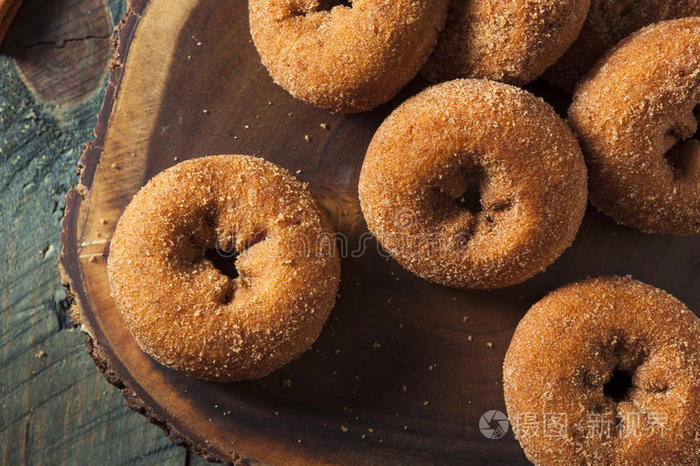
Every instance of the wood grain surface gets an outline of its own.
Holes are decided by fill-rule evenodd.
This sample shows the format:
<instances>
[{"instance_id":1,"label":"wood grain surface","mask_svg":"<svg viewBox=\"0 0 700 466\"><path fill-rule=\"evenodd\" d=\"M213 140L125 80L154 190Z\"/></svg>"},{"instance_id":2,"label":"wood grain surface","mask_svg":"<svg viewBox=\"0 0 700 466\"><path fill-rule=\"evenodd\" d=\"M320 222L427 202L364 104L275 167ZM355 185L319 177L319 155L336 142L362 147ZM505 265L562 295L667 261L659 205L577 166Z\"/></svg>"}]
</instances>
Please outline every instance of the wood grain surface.
<instances>
[{"instance_id":1,"label":"wood grain surface","mask_svg":"<svg viewBox=\"0 0 700 466\"><path fill-rule=\"evenodd\" d=\"M13 21L15 16L19 10L22 0L0 0L0 45L1 45Z\"/></svg>"},{"instance_id":2,"label":"wood grain surface","mask_svg":"<svg viewBox=\"0 0 700 466\"><path fill-rule=\"evenodd\" d=\"M157 428L124 404L122 393L104 379L85 350L85 335L71 326L66 317L67 302L56 265L59 254L59 224L63 215L65 194L76 182L76 166L83 145L92 138L98 111L104 95L112 29L125 12L124 0L25 0L10 30L0 56L0 260L0 465L123 464L199 464L205 461L175 445Z\"/></svg>"},{"instance_id":3,"label":"wood grain surface","mask_svg":"<svg viewBox=\"0 0 700 466\"><path fill-rule=\"evenodd\" d=\"M75 104L102 84L107 70L110 47L110 35L112 19L104 0L65 0L46 2L42 0L25 0L4 46L6 53L12 57L21 75L33 92L42 102L57 104Z\"/></svg>"},{"instance_id":4,"label":"wood grain surface","mask_svg":"<svg viewBox=\"0 0 700 466\"><path fill-rule=\"evenodd\" d=\"M61 266L73 300L72 318L88 333L91 354L108 379L122 389L129 404L163 428L173 440L210 459L287 464L345 463L412 463L527 464L511 432L501 440L485 439L478 430L479 417L487 410L504 409L501 382L501 364L513 330L528 307L553 288L589 276L625 273L670 291L697 311L700 307L700 239L647 235L622 227L589 208L575 244L544 273L518 286L494 292L463 292L433 285L412 276L385 255L367 233L357 202L356 185L365 149L377 126L396 105L425 86L421 80L414 81L397 98L373 112L350 116L332 115L297 102L272 83L261 64L249 36L245 0L134 0L121 28L115 64L93 142L80 160L81 183L69 193L63 226ZM337 305L315 347L292 364L261 380L230 384L203 383L164 368L139 351L110 298L105 269L109 240L121 212L139 187L157 173L183 159L216 153L257 154L283 166L308 183L346 239L349 251L343 262L342 282ZM560 111L566 108L566 98L538 83L530 88L551 101Z\"/></svg>"}]
</instances>

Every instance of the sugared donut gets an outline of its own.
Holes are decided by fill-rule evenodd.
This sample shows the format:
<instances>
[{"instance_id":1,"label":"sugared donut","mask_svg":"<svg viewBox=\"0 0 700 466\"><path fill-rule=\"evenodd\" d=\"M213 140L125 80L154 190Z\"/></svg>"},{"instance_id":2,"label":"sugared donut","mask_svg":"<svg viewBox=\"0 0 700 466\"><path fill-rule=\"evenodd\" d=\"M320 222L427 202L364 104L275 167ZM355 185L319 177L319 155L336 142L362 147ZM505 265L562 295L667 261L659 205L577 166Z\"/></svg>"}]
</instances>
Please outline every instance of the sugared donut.
<instances>
[{"instance_id":1,"label":"sugared donut","mask_svg":"<svg viewBox=\"0 0 700 466\"><path fill-rule=\"evenodd\" d=\"M226 155L200 158L183 162L157 175L137 193L122 215L111 242L108 269L111 292L128 328L141 349L166 366L202 379L224 381L261 377L296 358L315 341L334 303L339 281L340 264L333 242L333 231L325 214L303 185L281 168L261 159L242 155Z\"/></svg>"},{"instance_id":2,"label":"sugared donut","mask_svg":"<svg viewBox=\"0 0 700 466\"><path fill-rule=\"evenodd\" d=\"M619 222L649 232L672 234L700 234L700 143L696 134L700 112L700 17L668 21L650 26L626 39L597 64L579 85L569 112L569 121L578 137L585 155L590 175L589 189L592 203Z\"/></svg>"},{"instance_id":3,"label":"sugared donut","mask_svg":"<svg viewBox=\"0 0 700 466\"><path fill-rule=\"evenodd\" d=\"M700 0L591 0L589 13L577 39L558 61L543 74L543 79L567 91L573 91L577 82L602 56L621 40L636 31L650 24L666 20L691 16L700 16Z\"/></svg>"},{"instance_id":4,"label":"sugared donut","mask_svg":"<svg viewBox=\"0 0 700 466\"><path fill-rule=\"evenodd\" d=\"M343 2L338 0L250 0L249 7L251 34L261 58L275 82L299 99L328 110L347 113L369 110L389 100L417 74L434 47L438 33L444 24L448 0L356 0Z\"/></svg>"},{"instance_id":5,"label":"sugared donut","mask_svg":"<svg viewBox=\"0 0 700 466\"><path fill-rule=\"evenodd\" d=\"M519 283L541 271L556 259L573 241L583 216L587 199L586 170L580 148L565 122L542 100L519 88L489 80L457 80L431 87L402 104L385 120L372 139L362 167L359 184L361 208L369 228L386 250L400 263L415 274L430 281L458 288L491 289Z\"/></svg>"},{"instance_id":6,"label":"sugared donut","mask_svg":"<svg viewBox=\"0 0 700 466\"><path fill-rule=\"evenodd\" d=\"M700 319L681 302L664 291L628 278L609 277L593 279L565 286L551 293L533 306L518 325L506 355L503 370L505 403L515 434L530 461L537 465L601 464L608 465L697 465L700 457Z\"/></svg>"},{"instance_id":7,"label":"sugared donut","mask_svg":"<svg viewBox=\"0 0 700 466\"><path fill-rule=\"evenodd\" d=\"M458 78L489 78L513 84L523 84L533 80L558 60L576 38L584 22L591 0L531 0L523 1L501 0L450 0L447 22L444 30L439 36L436 48L422 72L430 81L437 82Z\"/></svg>"}]
</instances>

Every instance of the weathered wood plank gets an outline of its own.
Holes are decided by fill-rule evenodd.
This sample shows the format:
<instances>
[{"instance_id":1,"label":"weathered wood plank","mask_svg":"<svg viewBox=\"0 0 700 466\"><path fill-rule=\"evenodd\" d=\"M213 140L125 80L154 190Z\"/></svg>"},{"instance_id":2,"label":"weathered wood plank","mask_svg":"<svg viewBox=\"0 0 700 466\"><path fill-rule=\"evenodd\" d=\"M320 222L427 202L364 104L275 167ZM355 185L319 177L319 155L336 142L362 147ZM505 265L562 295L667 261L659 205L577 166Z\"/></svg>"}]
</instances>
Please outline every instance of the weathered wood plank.
<instances>
[{"instance_id":1,"label":"weathered wood plank","mask_svg":"<svg viewBox=\"0 0 700 466\"><path fill-rule=\"evenodd\" d=\"M27 1L10 33L5 53L0 58L0 211L0 464L186 464L187 451L172 444L161 430L127 407L120 392L105 380L86 351L82 332L70 328L65 315L65 296L57 269L59 223L63 213L65 192L76 183L75 169L83 145L91 139L104 89L109 37L113 24L124 14L123 0L56 0L46 9L44 1ZM66 73L50 76L51 64L59 64ZM103 18L95 8L104 8Z\"/></svg>"}]
</instances>

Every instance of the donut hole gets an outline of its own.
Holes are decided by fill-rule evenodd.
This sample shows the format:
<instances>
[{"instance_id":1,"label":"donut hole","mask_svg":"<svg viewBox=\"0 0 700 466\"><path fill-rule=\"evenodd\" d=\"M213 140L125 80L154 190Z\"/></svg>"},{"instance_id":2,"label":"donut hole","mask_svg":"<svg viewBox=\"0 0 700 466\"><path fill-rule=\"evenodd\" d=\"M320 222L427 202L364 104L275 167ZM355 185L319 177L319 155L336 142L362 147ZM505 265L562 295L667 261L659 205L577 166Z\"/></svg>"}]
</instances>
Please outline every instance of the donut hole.
<instances>
[{"instance_id":1,"label":"donut hole","mask_svg":"<svg viewBox=\"0 0 700 466\"><path fill-rule=\"evenodd\" d=\"M311 2L305 1L306 5L298 3L292 6L292 10L291 12L292 16L307 16L307 15L323 11L329 11L338 6L352 8L352 0L319 0L316 2Z\"/></svg>"},{"instance_id":2,"label":"donut hole","mask_svg":"<svg viewBox=\"0 0 700 466\"><path fill-rule=\"evenodd\" d=\"M481 182L477 179L468 181L466 190L458 197L454 201L458 206L459 208L468 210L473 215L477 215L484 209L481 200Z\"/></svg>"},{"instance_id":3,"label":"donut hole","mask_svg":"<svg viewBox=\"0 0 700 466\"><path fill-rule=\"evenodd\" d=\"M464 191L454 199L454 203L458 206L459 211L468 211L474 218L480 217L490 224L494 223L499 213L505 212L513 207L513 200L507 198L494 201L485 199L485 191L488 179L486 174L482 168L478 167L464 171L463 178L465 186Z\"/></svg>"},{"instance_id":4,"label":"donut hole","mask_svg":"<svg viewBox=\"0 0 700 466\"><path fill-rule=\"evenodd\" d=\"M209 248L203 248L204 253L203 258L208 260L220 273L232 280L241 276L241 272L237 268L237 260L240 254L264 241L268 238L268 231L259 231L251 234L238 233L244 235L241 242L237 243L234 240L234 235L218 236L215 242L215 247Z\"/></svg>"},{"instance_id":5,"label":"donut hole","mask_svg":"<svg viewBox=\"0 0 700 466\"><path fill-rule=\"evenodd\" d=\"M665 155L666 161L671 169L675 179L683 178L689 171L693 159L700 157L700 142L698 139L698 130L700 119L700 104L694 108L692 114L693 118L672 127L666 133L667 147L670 147Z\"/></svg>"},{"instance_id":6,"label":"donut hole","mask_svg":"<svg viewBox=\"0 0 700 466\"><path fill-rule=\"evenodd\" d=\"M319 0L319 6L317 11L328 11L332 10L335 6L341 6L345 7L352 8L352 0Z\"/></svg>"},{"instance_id":7,"label":"donut hole","mask_svg":"<svg viewBox=\"0 0 700 466\"><path fill-rule=\"evenodd\" d=\"M628 399L633 386L632 379L632 374L628 371L615 368L609 381L603 385L603 393L617 403Z\"/></svg>"},{"instance_id":8,"label":"donut hole","mask_svg":"<svg viewBox=\"0 0 700 466\"><path fill-rule=\"evenodd\" d=\"M649 359L649 352L648 347L644 341L636 337L625 336L623 332L616 332L604 340L598 353L602 356L600 372L596 371L600 377L595 377L595 373L591 374L589 386L600 390L602 384L603 395L615 404L630 400L635 396L639 376L638 372Z\"/></svg>"},{"instance_id":9,"label":"donut hole","mask_svg":"<svg viewBox=\"0 0 700 466\"><path fill-rule=\"evenodd\" d=\"M218 271L232 280L239 277L239 273L236 267L236 260L238 256L238 251L233 250L231 251L225 251L220 248L210 248L205 251L204 257L209 260Z\"/></svg>"},{"instance_id":10,"label":"donut hole","mask_svg":"<svg viewBox=\"0 0 700 466\"><path fill-rule=\"evenodd\" d=\"M184 261L185 267L205 262L231 281L245 275L245 271L237 270L237 260L239 255L267 239L268 231L264 228L257 229L253 228L236 231L221 227L221 220L217 218L217 213L215 209L207 209L195 213L193 222L182 226L182 237L186 239L178 250L177 256Z\"/></svg>"},{"instance_id":11,"label":"donut hole","mask_svg":"<svg viewBox=\"0 0 700 466\"><path fill-rule=\"evenodd\" d=\"M482 167L475 165L470 165L457 168L455 173L444 175L437 180L437 189L446 205L448 211L453 214L459 214L465 211L469 212L473 217L483 211L482 196L483 187L486 181L486 175Z\"/></svg>"},{"instance_id":12,"label":"donut hole","mask_svg":"<svg viewBox=\"0 0 700 466\"><path fill-rule=\"evenodd\" d=\"M485 168L470 156L467 161L457 166L448 167L433 181L430 195L426 197L427 207L431 209L437 222L443 225L444 230L458 250L466 249L478 231L492 230L500 215L513 207L513 200L509 198L503 198L501 193L494 187Z\"/></svg>"}]
</instances>

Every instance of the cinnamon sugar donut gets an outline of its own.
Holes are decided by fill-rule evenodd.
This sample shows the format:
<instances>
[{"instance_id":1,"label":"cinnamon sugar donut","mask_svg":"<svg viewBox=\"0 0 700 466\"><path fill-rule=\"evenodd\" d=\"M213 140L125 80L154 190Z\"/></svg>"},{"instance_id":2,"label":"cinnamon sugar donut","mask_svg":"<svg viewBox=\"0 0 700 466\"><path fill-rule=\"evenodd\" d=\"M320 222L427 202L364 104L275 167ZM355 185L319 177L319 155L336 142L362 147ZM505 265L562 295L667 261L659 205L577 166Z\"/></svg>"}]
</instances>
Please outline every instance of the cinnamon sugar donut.
<instances>
[{"instance_id":1,"label":"cinnamon sugar donut","mask_svg":"<svg viewBox=\"0 0 700 466\"><path fill-rule=\"evenodd\" d=\"M429 88L401 105L385 120L372 139L361 170L359 192L361 207L369 228L388 252L407 269L427 280L458 288L491 289L519 283L541 271L556 259L573 241L583 216L587 199L586 170L580 148L568 127L544 101L519 88L487 80L456 80Z\"/></svg>"},{"instance_id":2,"label":"cinnamon sugar donut","mask_svg":"<svg viewBox=\"0 0 700 466\"><path fill-rule=\"evenodd\" d=\"M333 231L325 214L303 185L279 167L262 159L240 155L223 155L200 158L183 162L157 175L137 193L122 215L111 242L108 269L111 292L129 330L142 350L164 365L192 376L208 380L227 381L261 377L296 358L315 341L334 303L339 281L340 264L333 242ZM235 262L235 270L226 270Z\"/></svg>"},{"instance_id":3,"label":"cinnamon sugar donut","mask_svg":"<svg viewBox=\"0 0 700 466\"><path fill-rule=\"evenodd\" d=\"M609 50L618 42L639 29L656 22L691 16L700 16L700 0L591 0L590 9L580 33L577 39L558 61L543 74L543 79L571 93L581 77Z\"/></svg>"},{"instance_id":4,"label":"cinnamon sugar donut","mask_svg":"<svg viewBox=\"0 0 700 466\"><path fill-rule=\"evenodd\" d=\"M529 460L538 465L604 464L608 465L697 465L700 457L700 319L681 302L664 291L628 278L606 277L570 284L551 293L533 306L518 325L506 355L503 369L505 403L514 431Z\"/></svg>"},{"instance_id":5,"label":"cinnamon sugar donut","mask_svg":"<svg viewBox=\"0 0 700 466\"><path fill-rule=\"evenodd\" d=\"M339 0L250 0L249 7L251 33L263 63L276 83L301 100L332 111L349 113L369 110L389 100L415 76L433 49L439 30L443 27L447 8L447 0L356 0L343 2Z\"/></svg>"},{"instance_id":6,"label":"cinnamon sugar donut","mask_svg":"<svg viewBox=\"0 0 700 466\"><path fill-rule=\"evenodd\" d=\"M446 27L439 36L436 48L422 72L432 83L458 78L489 78L513 84L524 84L535 79L560 58L577 37L586 17L591 0L531 0L523 1L501 0L450 0Z\"/></svg>"},{"instance_id":7,"label":"cinnamon sugar donut","mask_svg":"<svg viewBox=\"0 0 700 466\"><path fill-rule=\"evenodd\" d=\"M700 17L668 21L650 26L624 40L599 63L580 84L569 111L569 120L581 143L590 173L590 194L592 203L619 222L647 232L671 234L700 234L700 145L696 133L700 116Z\"/></svg>"}]
</instances>

